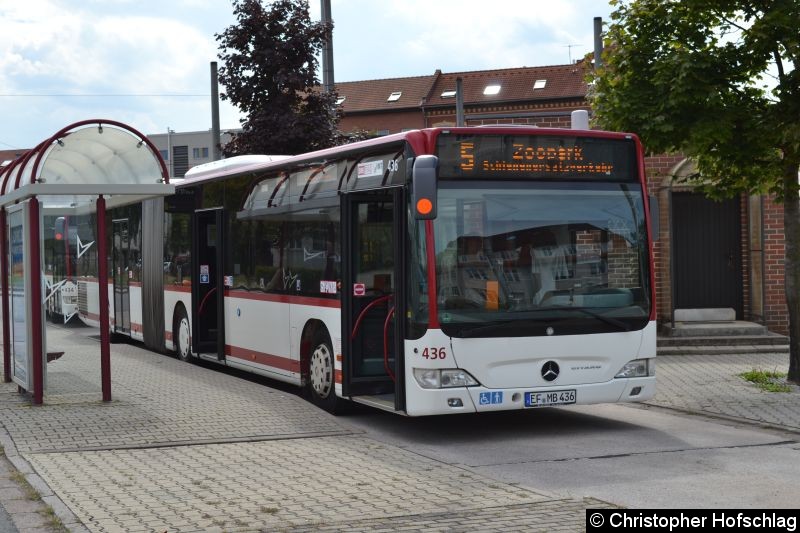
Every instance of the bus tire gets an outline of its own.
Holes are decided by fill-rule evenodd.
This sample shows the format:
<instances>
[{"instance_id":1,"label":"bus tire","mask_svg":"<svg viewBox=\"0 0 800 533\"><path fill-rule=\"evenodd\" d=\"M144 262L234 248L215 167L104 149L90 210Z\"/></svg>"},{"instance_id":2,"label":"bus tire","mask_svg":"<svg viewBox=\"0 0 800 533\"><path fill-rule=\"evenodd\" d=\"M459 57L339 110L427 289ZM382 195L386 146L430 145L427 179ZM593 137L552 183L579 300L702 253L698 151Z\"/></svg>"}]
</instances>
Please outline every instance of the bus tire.
<instances>
[{"instance_id":1,"label":"bus tire","mask_svg":"<svg viewBox=\"0 0 800 533\"><path fill-rule=\"evenodd\" d=\"M311 402L322 409L335 414L340 408L341 400L336 396L335 387L335 378L334 355L329 335L324 331L319 331L314 338L308 361L308 378L306 382L306 389Z\"/></svg>"},{"instance_id":2,"label":"bus tire","mask_svg":"<svg viewBox=\"0 0 800 533\"><path fill-rule=\"evenodd\" d=\"M191 331L187 313L183 307L179 306L176 311L173 328L173 342L178 359L185 362L191 361Z\"/></svg>"}]
</instances>

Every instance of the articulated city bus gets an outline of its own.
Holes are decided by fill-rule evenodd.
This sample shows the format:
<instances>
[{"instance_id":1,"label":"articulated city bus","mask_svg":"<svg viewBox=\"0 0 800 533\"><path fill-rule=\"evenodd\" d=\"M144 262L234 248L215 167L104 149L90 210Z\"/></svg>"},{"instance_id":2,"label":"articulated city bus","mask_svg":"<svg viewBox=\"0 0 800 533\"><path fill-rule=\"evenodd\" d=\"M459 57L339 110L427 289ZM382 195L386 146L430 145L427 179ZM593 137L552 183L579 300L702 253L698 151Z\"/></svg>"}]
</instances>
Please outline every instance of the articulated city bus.
<instances>
[{"instance_id":1,"label":"articulated city bus","mask_svg":"<svg viewBox=\"0 0 800 533\"><path fill-rule=\"evenodd\" d=\"M138 339L156 350L174 350L181 360L207 360L303 386L314 403L334 413L346 399L413 416L646 400L655 394L656 323L649 215L641 144L634 135L598 131L499 127L422 129L293 157L234 158L194 168L177 186L176 195L109 211L111 331ZM99 326L90 215L73 222L76 278L79 316L85 321Z\"/></svg>"}]
</instances>

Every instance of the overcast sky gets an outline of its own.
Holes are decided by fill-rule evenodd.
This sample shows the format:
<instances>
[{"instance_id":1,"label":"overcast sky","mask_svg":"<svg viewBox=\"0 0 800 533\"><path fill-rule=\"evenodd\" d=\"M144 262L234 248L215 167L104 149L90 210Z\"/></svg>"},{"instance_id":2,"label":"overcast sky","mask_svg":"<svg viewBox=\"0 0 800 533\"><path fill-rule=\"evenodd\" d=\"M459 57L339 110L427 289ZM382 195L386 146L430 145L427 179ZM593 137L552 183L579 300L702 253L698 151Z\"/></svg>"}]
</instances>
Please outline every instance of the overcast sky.
<instances>
[{"instance_id":1,"label":"overcast sky","mask_svg":"<svg viewBox=\"0 0 800 533\"><path fill-rule=\"evenodd\" d=\"M178 132L210 129L209 63L217 59L217 46L214 35L235 22L230 0L0 0L0 149L29 148L72 122L96 117L122 121L147 134L165 132L168 127ZM593 50L593 17L600 16L607 22L611 10L605 0L331 0L334 23L334 62L336 82L433 74L437 68L445 72L565 64ZM224 101L221 105L222 129L238 127L239 114ZM320 0L310 0L312 19L319 19Z\"/></svg>"}]
</instances>

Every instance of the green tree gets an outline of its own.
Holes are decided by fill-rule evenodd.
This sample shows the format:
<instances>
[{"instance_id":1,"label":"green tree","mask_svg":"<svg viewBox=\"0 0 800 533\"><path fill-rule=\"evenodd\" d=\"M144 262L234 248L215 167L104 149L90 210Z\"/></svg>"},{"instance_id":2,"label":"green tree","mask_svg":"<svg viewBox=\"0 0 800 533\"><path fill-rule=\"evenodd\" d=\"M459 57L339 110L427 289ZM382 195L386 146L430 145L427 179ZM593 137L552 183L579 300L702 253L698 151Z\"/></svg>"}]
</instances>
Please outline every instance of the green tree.
<instances>
[{"instance_id":1,"label":"green tree","mask_svg":"<svg viewBox=\"0 0 800 533\"><path fill-rule=\"evenodd\" d=\"M327 24L312 23L309 16L309 6L307 0L275 0L266 6L259 0L233 0L234 14L238 22L215 36L220 50L220 58L223 64L219 71L219 81L225 87L221 97L237 106L246 116L241 122L243 130L224 148L225 156L247 154L295 154L328 147L336 142L338 117L335 104L336 95L317 90L317 55L326 39Z\"/></svg>"},{"instance_id":2,"label":"green tree","mask_svg":"<svg viewBox=\"0 0 800 533\"><path fill-rule=\"evenodd\" d=\"M789 314L790 344L789 379L800 384L800 204L798 194L798 170L800 166L800 35L800 3L794 0L611 0L614 11L607 31L603 64L592 76L594 83L592 101L597 121L603 128L637 132L651 153L680 152L696 160L698 173L693 182L710 197L728 197L742 193L770 193L783 202L785 233L785 291Z\"/></svg>"}]
</instances>

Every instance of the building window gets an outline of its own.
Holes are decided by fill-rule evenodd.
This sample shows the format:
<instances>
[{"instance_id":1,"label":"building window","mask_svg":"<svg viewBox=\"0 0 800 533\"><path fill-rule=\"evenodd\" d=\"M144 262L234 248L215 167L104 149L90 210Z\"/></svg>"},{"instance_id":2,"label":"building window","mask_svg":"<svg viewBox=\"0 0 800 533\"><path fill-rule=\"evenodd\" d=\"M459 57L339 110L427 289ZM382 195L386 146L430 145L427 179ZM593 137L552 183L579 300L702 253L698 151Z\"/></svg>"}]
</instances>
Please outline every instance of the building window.
<instances>
[{"instance_id":1,"label":"building window","mask_svg":"<svg viewBox=\"0 0 800 533\"><path fill-rule=\"evenodd\" d=\"M208 158L209 156L209 151L208 147L204 147L200 148L193 148L193 159Z\"/></svg>"},{"instance_id":2,"label":"building window","mask_svg":"<svg viewBox=\"0 0 800 533\"><path fill-rule=\"evenodd\" d=\"M544 89L546 85L547 81L546 79L539 79L541 80L536 80L533 87L534 90L539 89Z\"/></svg>"},{"instance_id":3,"label":"building window","mask_svg":"<svg viewBox=\"0 0 800 533\"><path fill-rule=\"evenodd\" d=\"M392 92L388 98L387 99L388 102L394 102L399 100L402 94L402 91L395 91L397 92Z\"/></svg>"},{"instance_id":4,"label":"building window","mask_svg":"<svg viewBox=\"0 0 800 533\"><path fill-rule=\"evenodd\" d=\"M486 86L483 92L484 95L495 95L499 94L501 87L499 84L492 84L494 85L490 85Z\"/></svg>"},{"instance_id":5,"label":"building window","mask_svg":"<svg viewBox=\"0 0 800 533\"><path fill-rule=\"evenodd\" d=\"M389 135L390 131L387 129L383 129L381 130L377 130L376 132L376 136L384 136Z\"/></svg>"},{"instance_id":6,"label":"building window","mask_svg":"<svg viewBox=\"0 0 800 533\"><path fill-rule=\"evenodd\" d=\"M166 161L169 160L169 151L165 149L161 150L159 150L162 158Z\"/></svg>"},{"instance_id":7,"label":"building window","mask_svg":"<svg viewBox=\"0 0 800 533\"><path fill-rule=\"evenodd\" d=\"M446 90L441 93L441 98L452 98L456 96L457 92L456 90Z\"/></svg>"},{"instance_id":8,"label":"building window","mask_svg":"<svg viewBox=\"0 0 800 533\"><path fill-rule=\"evenodd\" d=\"M336 105L341 105L346 100L346 96L340 96L342 97L338 97L336 101Z\"/></svg>"}]
</instances>

